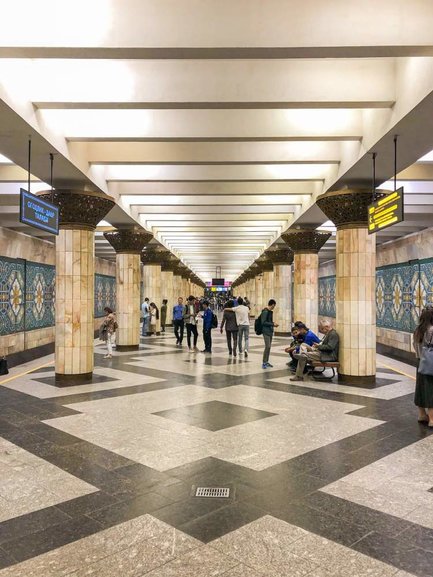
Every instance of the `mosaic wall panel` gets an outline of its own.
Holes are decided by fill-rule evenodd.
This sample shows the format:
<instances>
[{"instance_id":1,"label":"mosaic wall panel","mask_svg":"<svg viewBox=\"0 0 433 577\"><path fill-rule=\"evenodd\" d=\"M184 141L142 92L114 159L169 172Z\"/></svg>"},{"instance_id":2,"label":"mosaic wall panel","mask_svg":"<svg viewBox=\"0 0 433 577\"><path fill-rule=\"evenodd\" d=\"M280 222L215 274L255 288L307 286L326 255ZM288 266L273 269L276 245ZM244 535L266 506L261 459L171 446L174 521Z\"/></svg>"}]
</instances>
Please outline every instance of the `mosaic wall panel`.
<instances>
[{"instance_id":1,"label":"mosaic wall panel","mask_svg":"<svg viewBox=\"0 0 433 577\"><path fill-rule=\"evenodd\" d=\"M377 326L403 332L413 332L417 324L420 311L427 305L433 305L433 259L426 259L411 263L403 263L381 267L376 270L376 296ZM335 276L319 278L319 315L332 317L336 317L335 308Z\"/></svg>"},{"instance_id":2,"label":"mosaic wall panel","mask_svg":"<svg viewBox=\"0 0 433 577\"><path fill-rule=\"evenodd\" d=\"M4 257L0 257L0 335L6 335L24 330L24 312L25 278L25 266L24 261L8 259Z\"/></svg>"},{"instance_id":3,"label":"mosaic wall panel","mask_svg":"<svg viewBox=\"0 0 433 577\"><path fill-rule=\"evenodd\" d=\"M418 316L418 307L420 303L418 299L419 287L419 266L407 263L377 268L376 273L376 294L377 326L407 332L412 332L417 324Z\"/></svg>"},{"instance_id":4,"label":"mosaic wall panel","mask_svg":"<svg viewBox=\"0 0 433 577\"><path fill-rule=\"evenodd\" d=\"M0 336L54 326L55 322L55 266L47 265L19 259L12 259L5 257L0 257ZM116 299L116 278L108 275L95 274L95 317L104 317L104 307L108 306L115 311Z\"/></svg>"},{"instance_id":5,"label":"mosaic wall panel","mask_svg":"<svg viewBox=\"0 0 433 577\"><path fill-rule=\"evenodd\" d=\"M26 261L26 274L25 278L26 288L25 319L25 329L26 331L53 326L55 323L55 266L42 264Z\"/></svg>"},{"instance_id":6,"label":"mosaic wall panel","mask_svg":"<svg viewBox=\"0 0 433 577\"><path fill-rule=\"evenodd\" d=\"M334 317L336 316L336 305L335 301L336 289L336 276L328 276L326 277L319 278L319 316Z\"/></svg>"},{"instance_id":7,"label":"mosaic wall panel","mask_svg":"<svg viewBox=\"0 0 433 577\"><path fill-rule=\"evenodd\" d=\"M95 274L95 304L94 315L96 319L104 316L104 308L108 307L115 310L116 306L116 281L115 277L99 274Z\"/></svg>"}]
</instances>

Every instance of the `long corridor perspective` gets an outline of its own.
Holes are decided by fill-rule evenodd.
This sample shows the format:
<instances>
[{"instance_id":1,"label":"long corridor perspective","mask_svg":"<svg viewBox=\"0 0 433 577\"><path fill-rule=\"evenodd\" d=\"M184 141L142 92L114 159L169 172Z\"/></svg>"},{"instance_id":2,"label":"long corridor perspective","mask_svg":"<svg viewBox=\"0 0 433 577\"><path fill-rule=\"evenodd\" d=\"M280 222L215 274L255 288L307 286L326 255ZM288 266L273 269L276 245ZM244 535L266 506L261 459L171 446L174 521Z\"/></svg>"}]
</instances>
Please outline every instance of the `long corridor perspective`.
<instances>
[{"instance_id":1,"label":"long corridor perspective","mask_svg":"<svg viewBox=\"0 0 433 577\"><path fill-rule=\"evenodd\" d=\"M216 337L212 356L177 347L171 331L159 337L147 337L138 351L118 353L106 360L104 344L97 344L94 383L64 388L55 387L52 356L13 370L0 389L1 472L0 551L1 576L17 577L143 575L151 577L266 576L388 576L431 575L433 527L432 462L433 437L426 426L417 423L413 408L414 368L379 355L376 386L347 385L308 381L294 384L289 381L284 338L274 339L271 370L261 371L262 337L252 337L249 358L228 356L223 336ZM230 497L212 498L194 497L196 487L229 487Z\"/></svg>"},{"instance_id":2,"label":"long corridor perspective","mask_svg":"<svg viewBox=\"0 0 433 577\"><path fill-rule=\"evenodd\" d=\"M0 577L433 577L433 0L9 0L0 4Z\"/></svg>"}]
</instances>

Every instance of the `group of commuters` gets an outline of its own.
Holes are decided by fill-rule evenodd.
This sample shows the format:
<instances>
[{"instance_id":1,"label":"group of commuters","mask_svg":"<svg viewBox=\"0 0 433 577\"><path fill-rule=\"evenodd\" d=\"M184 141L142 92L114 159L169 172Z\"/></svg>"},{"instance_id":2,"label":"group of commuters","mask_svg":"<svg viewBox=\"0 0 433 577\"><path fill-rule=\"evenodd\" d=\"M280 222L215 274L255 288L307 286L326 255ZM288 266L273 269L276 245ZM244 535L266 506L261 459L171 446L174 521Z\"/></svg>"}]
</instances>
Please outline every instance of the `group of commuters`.
<instances>
[{"instance_id":1,"label":"group of commuters","mask_svg":"<svg viewBox=\"0 0 433 577\"><path fill-rule=\"evenodd\" d=\"M294 374L290 381L303 381L309 365L319 362L338 362L339 336L329 320L322 320L319 325L319 331L325 336L321 340L303 321L296 321L291 330L292 341L285 351L289 355L290 359L287 365ZM418 421L433 428L433 306L427 306L420 316L419 323L413 335L413 345L418 362L414 403L419 410ZM198 319L203 318L203 329L204 353L212 353L212 329L217 326L215 313L211 310L209 301L189 296L185 305L181 296L173 309L173 323L177 346L181 346L186 325L187 341L189 351L198 351ZM249 345L249 301L239 297L225 302L220 330L221 335L225 329L229 355L236 357L238 353L248 357ZM269 359L274 332L278 325L272 318L276 303L275 299L271 299L256 320L256 334L263 334L264 346L262 369L272 368ZM156 334L157 320L161 320L161 330L165 333L168 301L164 298L160 312L157 306L146 297L141 307L143 322L142 336ZM104 307L105 316L99 331L99 338L106 343L107 349L106 359L112 358L117 323L114 311L108 307Z\"/></svg>"},{"instance_id":2,"label":"group of commuters","mask_svg":"<svg viewBox=\"0 0 433 577\"><path fill-rule=\"evenodd\" d=\"M284 351L289 354L291 359L287 364L295 374L290 381L304 381L304 375L307 371L307 367L316 362L334 362L338 361L339 344L339 337L336 331L328 320L322 320L319 325L320 332L325 336L321 339L301 321L295 322L291 332L293 339L292 343ZM263 334L264 344L264 349L262 363L262 369L272 368L273 366L269 361L270 354L274 332L278 325L273 319L273 312L276 306L276 300L270 299L267 306L263 309L255 324L256 334Z\"/></svg>"}]
</instances>

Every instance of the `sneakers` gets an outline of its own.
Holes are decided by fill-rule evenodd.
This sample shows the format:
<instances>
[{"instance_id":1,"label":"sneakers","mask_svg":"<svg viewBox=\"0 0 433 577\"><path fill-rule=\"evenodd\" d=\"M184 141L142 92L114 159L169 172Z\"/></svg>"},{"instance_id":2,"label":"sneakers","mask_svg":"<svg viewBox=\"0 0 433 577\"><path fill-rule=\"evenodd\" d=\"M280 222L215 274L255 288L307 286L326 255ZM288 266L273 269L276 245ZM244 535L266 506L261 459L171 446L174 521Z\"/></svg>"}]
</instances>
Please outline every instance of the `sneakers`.
<instances>
[{"instance_id":1,"label":"sneakers","mask_svg":"<svg viewBox=\"0 0 433 577\"><path fill-rule=\"evenodd\" d=\"M293 377L289 380L295 382L300 381L304 381L304 378L303 377L295 376Z\"/></svg>"},{"instance_id":2,"label":"sneakers","mask_svg":"<svg viewBox=\"0 0 433 577\"><path fill-rule=\"evenodd\" d=\"M267 363L263 363L262 365L262 369L267 369L268 367Z\"/></svg>"},{"instance_id":3,"label":"sneakers","mask_svg":"<svg viewBox=\"0 0 433 577\"><path fill-rule=\"evenodd\" d=\"M247 357L248 357L248 352L246 349L244 352L244 356Z\"/></svg>"},{"instance_id":4,"label":"sneakers","mask_svg":"<svg viewBox=\"0 0 433 577\"><path fill-rule=\"evenodd\" d=\"M111 359L112 357L112 355L108 354L103 357L105 359Z\"/></svg>"}]
</instances>

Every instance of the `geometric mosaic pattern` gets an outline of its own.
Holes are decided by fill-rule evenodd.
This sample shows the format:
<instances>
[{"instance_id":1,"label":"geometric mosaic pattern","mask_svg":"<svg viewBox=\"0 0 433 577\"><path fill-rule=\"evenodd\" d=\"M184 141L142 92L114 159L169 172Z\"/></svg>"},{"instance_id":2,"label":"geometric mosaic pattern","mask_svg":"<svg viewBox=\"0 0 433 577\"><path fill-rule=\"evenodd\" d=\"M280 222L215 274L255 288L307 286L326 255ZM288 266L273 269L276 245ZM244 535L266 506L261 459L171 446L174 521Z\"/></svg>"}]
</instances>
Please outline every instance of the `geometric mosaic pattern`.
<instances>
[{"instance_id":1,"label":"geometric mosaic pattern","mask_svg":"<svg viewBox=\"0 0 433 577\"><path fill-rule=\"evenodd\" d=\"M6 335L24 330L24 297L25 289L24 282L25 274L24 261L5 258L0 258L0 335Z\"/></svg>"},{"instance_id":2,"label":"geometric mosaic pattern","mask_svg":"<svg viewBox=\"0 0 433 577\"><path fill-rule=\"evenodd\" d=\"M336 317L336 276L327 276L319 279L319 315L329 317Z\"/></svg>"},{"instance_id":3,"label":"geometric mosaic pattern","mask_svg":"<svg viewBox=\"0 0 433 577\"><path fill-rule=\"evenodd\" d=\"M116 278L111 276L99 274L95 274L95 306L94 315L96 319L104 316L104 308L108 307L115 311L116 305Z\"/></svg>"},{"instance_id":4,"label":"geometric mosaic pattern","mask_svg":"<svg viewBox=\"0 0 433 577\"><path fill-rule=\"evenodd\" d=\"M25 315L25 330L30 330L43 328L53 326L55 322L55 267L51 265L42 264L30 262L26 262L26 292Z\"/></svg>"},{"instance_id":5,"label":"geometric mosaic pattern","mask_svg":"<svg viewBox=\"0 0 433 577\"><path fill-rule=\"evenodd\" d=\"M55 266L33 262L22 259L12 259L5 257L0 257L0 336L54 326L55 322ZM104 316L103 308L107 306L115 310L116 294L116 278L106 275L95 274L95 317Z\"/></svg>"},{"instance_id":6,"label":"geometric mosaic pattern","mask_svg":"<svg viewBox=\"0 0 433 577\"><path fill-rule=\"evenodd\" d=\"M425 259L412 263L402 263L380 267L376 269L376 321L377 327L387 328L403 332L413 332L418 322L419 314L423 307L429 304L433 305L433 259ZM319 316L335 317L335 289L336 283L335 276L319 277Z\"/></svg>"}]
</instances>

